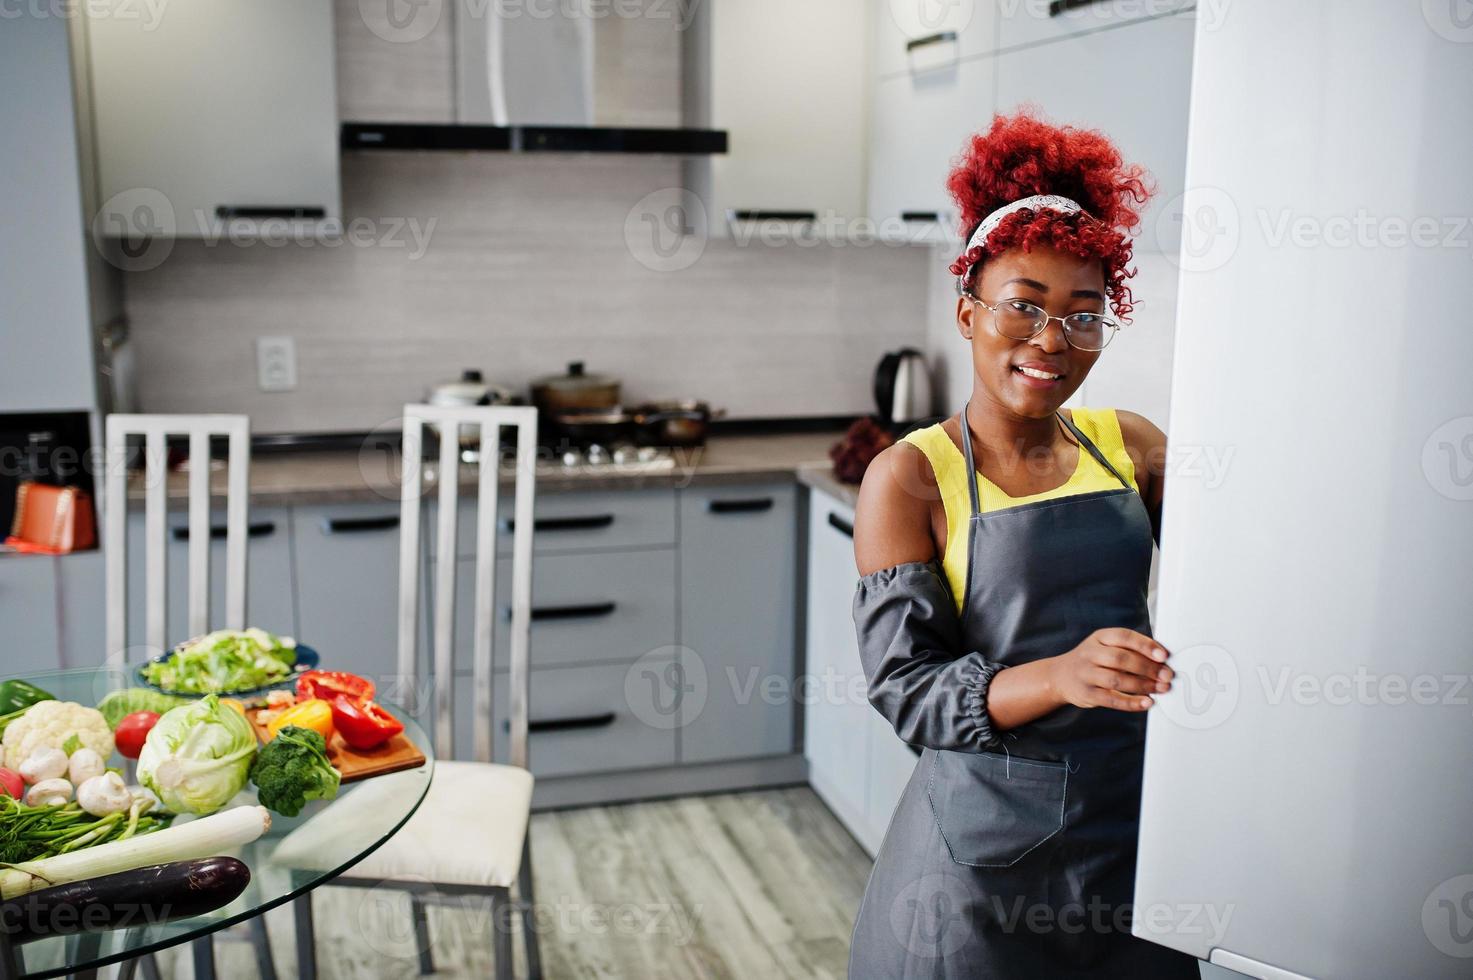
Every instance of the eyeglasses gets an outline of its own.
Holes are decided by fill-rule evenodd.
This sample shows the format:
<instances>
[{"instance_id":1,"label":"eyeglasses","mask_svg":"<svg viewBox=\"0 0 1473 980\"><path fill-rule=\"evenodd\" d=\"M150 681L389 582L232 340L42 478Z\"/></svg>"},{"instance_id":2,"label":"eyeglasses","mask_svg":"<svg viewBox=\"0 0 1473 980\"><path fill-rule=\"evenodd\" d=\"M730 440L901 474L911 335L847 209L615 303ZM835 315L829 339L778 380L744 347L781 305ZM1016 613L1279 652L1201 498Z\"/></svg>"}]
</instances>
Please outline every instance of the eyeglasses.
<instances>
[{"instance_id":1,"label":"eyeglasses","mask_svg":"<svg viewBox=\"0 0 1473 980\"><path fill-rule=\"evenodd\" d=\"M1051 316L1035 304L1019 299L1006 299L993 306L968 293L967 297L993 313L994 330L1003 337L1018 341L1029 341L1043 332L1050 321L1057 320L1061 323L1066 343L1078 350L1095 352L1104 350L1120 327L1116 320L1103 313L1082 312L1060 317Z\"/></svg>"}]
</instances>

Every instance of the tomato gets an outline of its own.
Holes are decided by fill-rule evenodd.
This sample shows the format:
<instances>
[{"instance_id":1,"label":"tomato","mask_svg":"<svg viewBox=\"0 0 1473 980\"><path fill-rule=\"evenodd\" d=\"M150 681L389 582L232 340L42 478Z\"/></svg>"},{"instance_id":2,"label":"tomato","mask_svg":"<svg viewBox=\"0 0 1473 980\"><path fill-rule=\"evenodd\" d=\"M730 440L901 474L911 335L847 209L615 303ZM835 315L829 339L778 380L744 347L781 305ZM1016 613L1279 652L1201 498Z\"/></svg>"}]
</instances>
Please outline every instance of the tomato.
<instances>
[{"instance_id":1,"label":"tomato","mask_svg":"<svg viewBox=\"0 0 1473 980\"><path fill-rule=\"evenodd\" d=\"M334 724L346 743L354 749L365 750L374 748L403 731L405 725L372 700L356 700L340 695L332 701L332 715Z\"/></svg>"},{"instance_id":2,"label":"tomato","mask_svg":"<svg viewBox=\"0 0 1473 980\"><path fill-rule=\"evenodd\" d=\"M338 695L344 695L357 699L371 699L375 693L375 685L371 680L348 672L319 670L308 670L297 679L296 689L299 697L306 699L318 698L330 701Z\"/></svg>"},{"instance_id":3,"label":"tomato","mask_svg":"<svg viewBox=\"0 0 1473 980\"><path fill-rule=\"evenodd\" d=\"M297 726L317 731L330 745L333 735L333 718L331 706L326 700L313 698L303 701L281 712L268 725L268 734L273 739L284 727Z\"/></svg>"},{"instance_id":4,"label":"tomato","mask_svg":"<svg viewBox=\"0 0 1473 980\"><path fill-rule=\"evenodd\" d=\"M0 768L0 792L18 800L22 798L25 788L23 778L15 771L5 768Z\"/></svg>"},{"instance_id":5,"label":"tomato","mask_svg":"<svg viewBox=\"0 0 1473 980\"><path fill-rule=\"evenodd\" d=\"M137 760L148 734L161 717L158 713L150 711L139 711L129 714L120 720L114 732L114 738L118 752L126 758Z\"/></svg>"}]
</instances>

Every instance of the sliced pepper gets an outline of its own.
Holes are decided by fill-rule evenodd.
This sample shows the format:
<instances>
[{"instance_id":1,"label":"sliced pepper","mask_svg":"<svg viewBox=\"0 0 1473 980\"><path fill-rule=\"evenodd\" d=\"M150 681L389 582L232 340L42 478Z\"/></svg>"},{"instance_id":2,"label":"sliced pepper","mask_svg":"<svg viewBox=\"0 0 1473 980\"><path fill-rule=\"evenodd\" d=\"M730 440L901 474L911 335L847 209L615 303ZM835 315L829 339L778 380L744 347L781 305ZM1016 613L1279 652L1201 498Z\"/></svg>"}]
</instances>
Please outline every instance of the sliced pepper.
<instances>
[{"instance_id":1,"label":"sliced pepper","mask_svg":"<svg viewBox=\"0 0 1473 980\"><path fill-rule=\"evenodd\" d=\"M330 745L334 729L332 707L327 700L315 698L302 701L295 705L280 712L268 725L268 734L272 739L285 727L293 725L310 729L319 733Z\"/></svg>"},{"instance_id":2,"label":"sliced pepper","mask_svg":"<svg viewBox=\"0 0 1473 980\"><path fill-rule=\"evenodd\" d=\"M0 683L0 734L14 720L22 715L35 704L44 701L55 700L54 695L40 688L19 679L12 679Z\"/></svg>"},{"instance_id":3,"label":"sliced pepper","mask_svg":"<svg viewBox=\"0 0 1473 980\"><path fill-rule=\"evenodd\" d=\"M371 680L349 672L320 670L315 669L304 672L297 680L296 689L299 697L306 699L311 698L319 698L330 701L340 694L356 699L372 699L375 693L375 685Z\"/></svg>"},{"instance_id":4,"label":"sliced pepper","mask_svg":"<svg viewBox=\"0 0 1473 980\"><path fill-rule=\"evenodd\" d=\"M355 699L339 694L331 703L333 723L345 742L354 749L365 750L376 748L404 730L403 722L392 716L380 705L369 699Z\"/></svg>"}]
</instances>

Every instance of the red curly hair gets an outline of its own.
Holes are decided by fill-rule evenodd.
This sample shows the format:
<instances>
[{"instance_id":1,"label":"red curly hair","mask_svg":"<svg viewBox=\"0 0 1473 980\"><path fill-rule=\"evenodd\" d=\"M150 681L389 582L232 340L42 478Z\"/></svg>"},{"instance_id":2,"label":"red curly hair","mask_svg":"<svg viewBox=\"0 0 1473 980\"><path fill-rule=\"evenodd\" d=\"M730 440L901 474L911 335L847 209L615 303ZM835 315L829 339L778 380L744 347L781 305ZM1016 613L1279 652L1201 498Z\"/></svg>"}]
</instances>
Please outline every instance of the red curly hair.
<instances>
[{"instance_id":1,"label":"red curly hair","mask_svg":"<svg viewBox=\"0 0 1473 980\"><path fill-rule=\"evenodd\" d=\"M959 233L966 243L987 215L1009 203L1037 194L1057 194L1079 202L1085 212L1065 215L1053 211L1024 209L1004 217L985 244L963 252L949 268L971 292L982 260L1014 247L1029 251L1040 245L1083 258L1102 261L1106 293L1117 315L1127 320L1134 306L1127 281L1137 270L1127 267L1133 256L1129 235L1140 225L1140 208L1152 193L1144 168L1125 164L1116 146L1102 132L1052 125L1027 108L1012 116L995 115L988 131L972 136L946 184L961 213Z\"/></svg>"}]
</instances>

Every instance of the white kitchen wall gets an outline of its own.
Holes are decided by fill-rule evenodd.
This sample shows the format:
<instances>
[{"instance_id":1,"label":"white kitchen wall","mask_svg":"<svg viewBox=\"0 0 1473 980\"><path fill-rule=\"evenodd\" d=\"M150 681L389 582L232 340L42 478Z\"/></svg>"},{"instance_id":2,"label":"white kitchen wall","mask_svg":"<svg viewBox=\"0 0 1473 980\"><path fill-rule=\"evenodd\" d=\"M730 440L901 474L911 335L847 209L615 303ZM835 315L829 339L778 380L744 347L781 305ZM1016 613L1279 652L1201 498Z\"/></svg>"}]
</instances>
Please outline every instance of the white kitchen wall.
<instances>
[{"instance_id":1,"label":"white kitchen wall","mask_svg":"<svg viewBox=\"0 0 1473 980\"><path fill-rule=\"evenodd\" d=\"M928 250L898 246L709 241L689 268L659 272L652 258L641 199L679 184L679 162L665 158L409 153L345 154L343 170L344 216L369 220L379 244L304 247L294 243L177 241L161 266L126 276L125 301L139 360L138 387L147 412L246 412L257 432L360 430L398 416L404 403L422 398L428 386L468 367L482 368L489 380L519 385L577 359L623 378L628 398L699 397L740 417L858 414L872 410L871 369L886 350L925 342ZM263 394L256 385L255 338L290 335L297 342L297 390Z\"/></svg>"}]
</instances>

